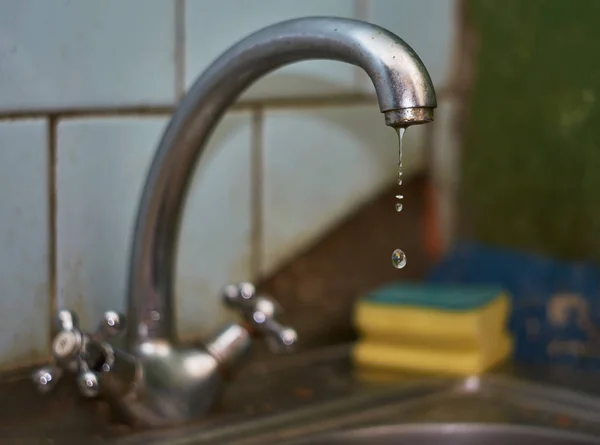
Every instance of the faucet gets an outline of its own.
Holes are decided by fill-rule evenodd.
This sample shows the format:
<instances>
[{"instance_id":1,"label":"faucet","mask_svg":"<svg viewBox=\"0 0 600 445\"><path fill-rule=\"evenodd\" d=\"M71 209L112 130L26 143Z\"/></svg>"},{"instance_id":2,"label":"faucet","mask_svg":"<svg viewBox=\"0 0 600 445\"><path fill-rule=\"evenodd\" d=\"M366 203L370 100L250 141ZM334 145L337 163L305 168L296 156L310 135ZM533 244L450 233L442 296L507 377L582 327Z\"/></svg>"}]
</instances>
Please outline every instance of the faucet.
<instances>
[{"instance_id":1,"label":"faucet","mask_svg":"<svg viewBox=\"0 0 600 445\"><path fill-rule=\"evenodd\" d=\"M310 17L285 21L269 26L241 40L216 59L196 81L178 105L160 142L146 180L138 211L131 253L127 317L112 311L106 313L99 328L94 333L84 333L79 327L76 315L68 310L59 310L55 322L57 333L52 344L54 364L34 372L34 381L40 390L48 392L65 371L77 373L78 388L87 397L102 395L118 420L148 428L176 425L200 418L209 411L217 399L224 380L235 370L246 355L255 337L265 339L274 351L292 349L297 340L296 331L277 322L277 305L273 300L257 293L250 282L225 286L222 297L225 303L239 313L241 321L225 327L202 347L184 346L177 341L173 297L176 244L184 200L196 164L218 122L243 91L259 78L282 66L302 60L325 59L349 63L364 69L374 84L380 109L388 126L400 128L432 121L437 99L430 77L418 56L403 40L385 29L362 21L332 17Z\"/></svg>"}]
</instances>

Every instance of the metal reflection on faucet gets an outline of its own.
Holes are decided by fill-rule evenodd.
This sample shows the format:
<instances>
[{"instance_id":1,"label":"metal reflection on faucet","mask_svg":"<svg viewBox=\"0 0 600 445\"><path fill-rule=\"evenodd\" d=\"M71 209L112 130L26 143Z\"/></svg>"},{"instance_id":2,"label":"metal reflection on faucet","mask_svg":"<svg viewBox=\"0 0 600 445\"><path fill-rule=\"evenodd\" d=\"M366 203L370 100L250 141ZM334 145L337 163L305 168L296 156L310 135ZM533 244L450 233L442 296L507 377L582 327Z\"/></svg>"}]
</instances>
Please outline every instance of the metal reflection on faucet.
<instances>
[{"instance_id":1,"label":"metal reflection on faucet","mask_svg":"<svg viewBox=\"0 0 600 445\"><path fill-rule=\"evenodd\" d=\"M277 307L274 302L257 294L250 283L225 287L223 301L242 315L244 322L226 327L203 348L183 346L177 342L173 298L176 247L182 209L192 175L214 129L231 104L256 80L279 67L302 60L325 59L349 63L364 69L372 81L387 126L406 127L431 121L436 103L435 93L430 77L418 56L403 40L383 28L361 21L330 17L310 17L282 22L263 29L245 38L225 52L199 77L179 104L160 142L148 175L138 211L131 254L126 333L119 322L117 330L105 319L97 334L84 335L74 323L61 322L58 329L82 340L66 351L66 361L55 353L57 376L67 364L88 376L92 373L97 376L99 389L122 420L149 427L173 425L199 418L210 409L217 396L222 379L231 373L249 349L252 336L263 337L276 350L287 350L298 341L295 331L276 322ZM54 382L52 369L43 369L36 376L36 383ZM103 372L102 356L93 351L111 351L109 371Z\"/></svg>"}]
</instances>

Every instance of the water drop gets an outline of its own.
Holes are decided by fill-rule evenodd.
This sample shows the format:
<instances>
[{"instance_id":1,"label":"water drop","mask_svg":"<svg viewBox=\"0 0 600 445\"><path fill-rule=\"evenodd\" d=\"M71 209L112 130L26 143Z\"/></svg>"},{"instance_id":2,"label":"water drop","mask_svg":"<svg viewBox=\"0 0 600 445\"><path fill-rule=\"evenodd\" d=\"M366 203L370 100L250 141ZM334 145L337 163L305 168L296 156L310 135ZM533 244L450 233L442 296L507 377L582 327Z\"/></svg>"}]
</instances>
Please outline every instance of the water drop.
<instances>
[{"instance_id":1,"label":"water drop","mask_svg":"<svg viewBox=\"0 0 600 445\"><path fill-rule=\"evenodd\" d=\"M400 269L405 267L407 262L406 256L404 252L399 249L397 249L393 251L392 256L392 263L395 268Z\"/></svg>"},{"instance_id":2,"label":"water drop","mask_svg":"<svg viewBox=\"0 0 600 445\"><path fill-rule=\"evenodd\" d=\"M403 204L401 202L397 202L395 205L395 208L397 212L401 212L403 208ZM396 199L400 201L401 200L403 199L403 195L396 195Z\"/></svg>"}]
</instances>

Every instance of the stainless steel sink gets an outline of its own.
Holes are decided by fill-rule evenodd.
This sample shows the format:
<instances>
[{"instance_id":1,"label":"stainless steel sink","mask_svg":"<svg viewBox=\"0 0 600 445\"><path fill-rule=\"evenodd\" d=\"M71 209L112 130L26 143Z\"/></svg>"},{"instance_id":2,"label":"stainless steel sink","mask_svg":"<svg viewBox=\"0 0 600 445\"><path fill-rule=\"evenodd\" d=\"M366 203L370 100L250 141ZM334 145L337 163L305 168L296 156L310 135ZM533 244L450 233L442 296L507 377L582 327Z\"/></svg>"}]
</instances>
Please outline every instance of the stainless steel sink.
<instances>
[{"instance_id":1,"label":"stainless steel sink","mask_svg":"<svg viewBox=\"0 0 600 445\"><path fill-rule=\"evenodd\" d=\"M563 381L560 372L544 380L543 370L532 368L526 372L508 369L491 374L460 379L427 379L411 376L390 382L366 382L354 374L351 363L340 350L339 361L329 349L325 354L311 357L302 356L265 366L259 366L237 381L241 386L225 396L225 412L246 406L250 409L225 416L220 414L200 424L174 429L132 435L112 443L120 445L223 445L388 444L449 445L460 444L519 445L600 444L600 395L597 391L600 373L579 374L569 370Z\"/></svg>"},{"instance_id":2,"label":"stainless steel sink","mask_svg":"<svg viewBox=\"0 0 600 445\"><path fill-rule=\"evenodd\" d=\"M342 400L246 423L228 429L225 434L214 431L210 434L197 436L196 440L176 442L180 444L276 445L385 444L453 445L457 444L522 445L600 444L600 403L598 399L573 392L500 377L487 376L447 381L424 381L373 392L366 396Z\"/></svg>"},{"instance_id":3,"label":"stainless steel sink","mask_svg":"<svg viewBox=\"0 0 600 445\"><path fill-rule=\"evenodd\" d=\"M365 444L390 445L505 445L585 445L600 444L600 438L572 433L546 428L482 424L447 424L399 425L360 429L315 436L296 441L280 443L283 445L361 445Z\"/></svg>"}]
</instances>

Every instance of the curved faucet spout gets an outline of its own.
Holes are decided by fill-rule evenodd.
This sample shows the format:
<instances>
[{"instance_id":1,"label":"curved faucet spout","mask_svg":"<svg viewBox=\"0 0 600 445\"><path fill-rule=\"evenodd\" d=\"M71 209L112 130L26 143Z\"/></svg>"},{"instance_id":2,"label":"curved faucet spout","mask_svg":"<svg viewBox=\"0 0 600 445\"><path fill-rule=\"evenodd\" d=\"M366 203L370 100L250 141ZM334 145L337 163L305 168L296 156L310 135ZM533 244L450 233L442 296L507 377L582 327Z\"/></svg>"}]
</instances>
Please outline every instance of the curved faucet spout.
<instances>
[{"instance_id":1,"label":"curved faucet spout","mask_svg":"<svg viewBox=\"0 0 600 445\"><path fill-rule=\"evenodd\" d=\"M147 341L174 340L176 332L173 305L173 288L176 244L183 204L196 162L203 151L215 127L228 108L244 90L260 77L282 66L298 61L313 59L326 59L350 63L365 70L373 82L381 109L387 125L399 127L423 123L432 120L436 101L433 85L423 64L414 51L401 39L383 28L363 22L348 19L328 17L316 17L286 21L263 29L242 40L219 57L197 80L179 104L161 140L146 181L138 213L131 255L128 310L129 327L127 341L131 352Z\"/></svg>"}]
</instances>

